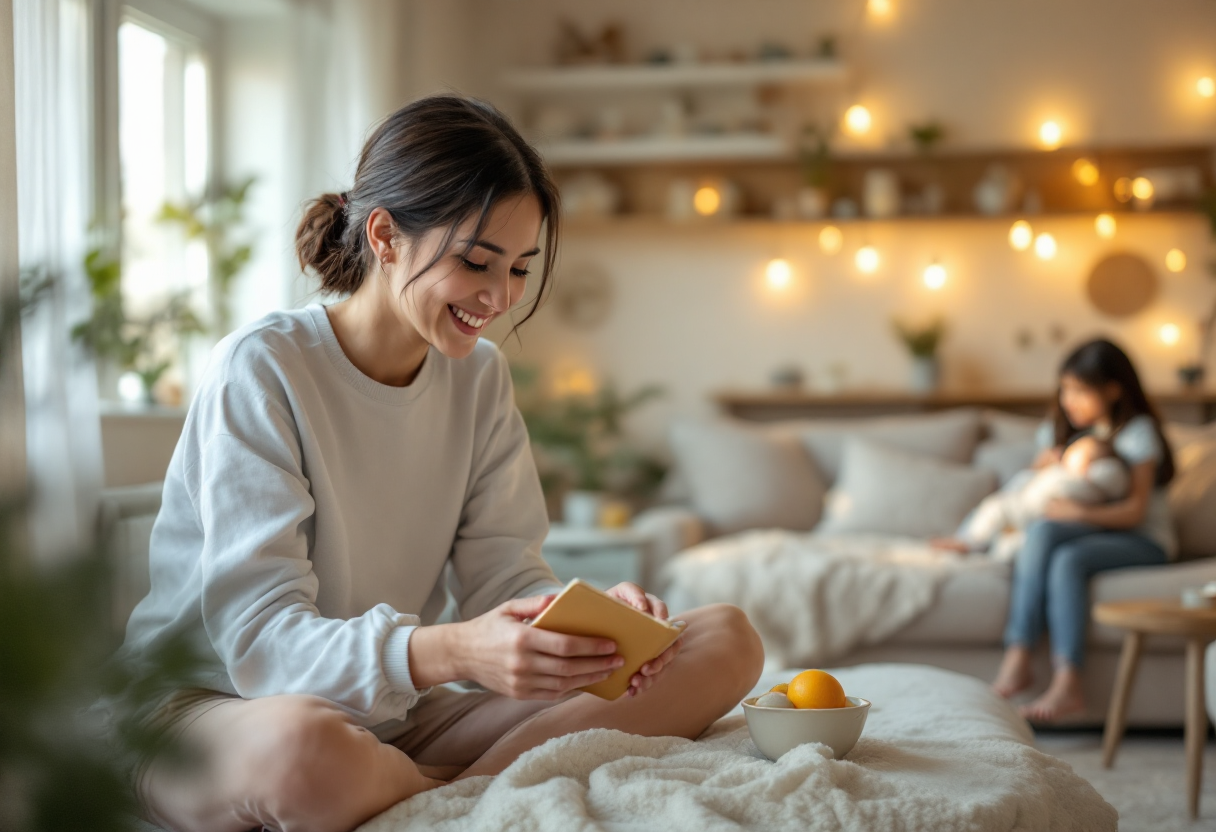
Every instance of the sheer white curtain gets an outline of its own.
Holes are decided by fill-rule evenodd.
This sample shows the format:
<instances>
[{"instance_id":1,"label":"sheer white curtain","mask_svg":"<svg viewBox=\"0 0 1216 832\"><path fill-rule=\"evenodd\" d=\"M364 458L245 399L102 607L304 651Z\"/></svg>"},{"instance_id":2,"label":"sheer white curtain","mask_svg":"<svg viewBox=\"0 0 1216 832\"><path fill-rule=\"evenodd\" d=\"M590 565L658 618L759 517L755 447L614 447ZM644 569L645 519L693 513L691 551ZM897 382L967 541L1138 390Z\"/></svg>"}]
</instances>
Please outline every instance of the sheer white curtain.
<instances>
[{"instance_id":1,"label":"sheer white curtain","mask_svg":"<svg viewBox=\"0 0 1216 832\"><path fill-rule=\"evenodd\" d=\"M91 533L102 476L96 376L93 365L70 340L71 325L89 315L90 295L81 267L91 210L92 112L89 9L86 0L13 0L19 257L22 269L43 269L59 278L54 291L22 325L28 471L35 495L30 531L35 552L42 558L53 557L81 545Z\"/></svg>"}]
</instances>

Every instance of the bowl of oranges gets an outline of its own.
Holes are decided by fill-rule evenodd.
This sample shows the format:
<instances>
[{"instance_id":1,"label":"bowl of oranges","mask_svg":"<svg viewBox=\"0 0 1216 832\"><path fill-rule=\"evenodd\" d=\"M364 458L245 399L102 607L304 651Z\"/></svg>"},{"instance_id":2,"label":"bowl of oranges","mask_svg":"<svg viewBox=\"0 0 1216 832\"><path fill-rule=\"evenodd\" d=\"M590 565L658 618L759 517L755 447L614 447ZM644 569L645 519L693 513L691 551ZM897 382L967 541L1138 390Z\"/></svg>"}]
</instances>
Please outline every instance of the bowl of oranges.
<instances>
[{"instance_id":1,"label":"bowl of oranges","mask_svg":"<svg viewBox=\"0 0 1216 832\"><path fill-rule=\"evenodd\" d=\"M862 733L871 703L858 697L846 696L838 680L822 670L807 670L798 674L787 684L779 684L763 695L744 700L743 706L748 728L754 743L765 756L774 761L791 749L805 743L821 743L831 748L836 759L841 759L851 751Z\"/></svg>"}]
</instances>

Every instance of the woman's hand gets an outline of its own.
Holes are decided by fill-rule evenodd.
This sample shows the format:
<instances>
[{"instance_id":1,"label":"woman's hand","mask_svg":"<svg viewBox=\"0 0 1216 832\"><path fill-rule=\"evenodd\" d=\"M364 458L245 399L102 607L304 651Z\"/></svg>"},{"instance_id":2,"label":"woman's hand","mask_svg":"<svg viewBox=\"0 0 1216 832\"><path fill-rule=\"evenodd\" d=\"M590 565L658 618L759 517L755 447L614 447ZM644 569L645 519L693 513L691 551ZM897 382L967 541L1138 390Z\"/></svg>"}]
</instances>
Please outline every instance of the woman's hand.
<instances>
[{"instance_id":1,"label":"woman's hand","mask_svg":"<svg viewBox=\"0 0 1216 832\"><path fill-rule=\"evenodd\" d=\"M627 697L633 697L649 689L661 672L673 661L683 645L682 636L659 656L643 665L630 681L630 686L624 695ZM608 590L607 594L617 598L642 611L666 621L669 612L664 602L656 596L647 593L634 583L624 582Z\"/></svg>"},{"instance_id":2,"label":"woman's hand","mask_svg":"<svg viewBox=\"0 0 1216 832\"><path fill-rule=\"evenodd\" d=\"M608 639L565 635L531 627L525 621L536 617L550 604L555 596L547 595L509 601L474 619L457 624L419 627L411 635L409 645L411 674L418 688L440 683L465 679L477 682L490 690L515 699L558 700L578 688L604 680L625 662L616 652L616 644Z\"/></svg>"},{"instance_id":3,"label":"woman's hand","mask_svg":"<svg viewBox=\"0 0 1216 832\"><path fill-rule=\"evenodd\" d=\"M1045 515L1049 520L1065 522L1088 522L1089 512L1089 507L1073 500L1063 499L1053 499L1045 506Z\"/></svg>"}]
</instances>

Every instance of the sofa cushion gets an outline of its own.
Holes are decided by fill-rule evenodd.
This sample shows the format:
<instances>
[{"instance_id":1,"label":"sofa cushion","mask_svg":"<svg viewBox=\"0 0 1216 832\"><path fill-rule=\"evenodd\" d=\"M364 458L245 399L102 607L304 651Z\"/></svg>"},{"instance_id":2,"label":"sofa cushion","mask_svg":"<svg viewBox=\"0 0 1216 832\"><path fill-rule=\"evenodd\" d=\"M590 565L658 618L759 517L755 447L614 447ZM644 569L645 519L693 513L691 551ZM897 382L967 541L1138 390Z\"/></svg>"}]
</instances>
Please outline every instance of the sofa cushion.
<instances>
[{"instance_id":1,"label":"sofa cushion","mask_svg":"<svg viewBox=\"0 0 1216 832\"><path fill-rule=\"evenodd\" d=\"M914 454L865 439L853 438L846 443L840 475L826 502L824 520L819 529L825 533L861 532L926 537L952 535L968 512L996 488L996 477L992 472Z\"/></svg>"},{"instance_id":2,"label":"sofa cushion","mask_svg":"<svg viewBox=\"0 0 1216 832\"><path fill-rule=\"evenodd\" d=\"M1170 508L1178 537L1180 560L1216 556L1216 439L1190 442L1175 450L1176 475L1169 489Z\"/></svg>"},{"instance_id":3,"label":"sofa cushion","mask_svg":"<svg viewBox=\"0 0 1216 832\"><path fill-rule=\"evenodd\" d=\"M1123 568L1100 573L1091 580L1091 603L1101 602L1151 598L1178 599L1184 587L1201 586L1216 579L1216 559L1206 558L1182 563L1174 563L1158 566ZM1096 625L1091 628L1090 642L1109 646L1119 646L1122 642L1123 630ZM1154 638L1149 644L1170 644L1176 649L1181 649L1181 639Z\"/></svg>"},{"instance_id":4,"label":"sofa cushion","mask_svg":"<svg viewBox=\"0 0 1216 832\"><path fill-rule=\"evenodd\" d=\"M827 484L835 483L840 471L846 441L851 438L862 438L880 442L889 447L957 463L968 463L971 459L980 435L980 412L965 408L930 414L862 419L819 420L779 423L772 429L787 430L797 433Z\"/></svg>"},{"instance_id":5,"label":"sofa cushion","mask_svg":"<svg viewBox=\"0 0 1216 832\"><path fill-rule=\"evenodd\" d=\"M973 464L976 468L992 471L997 477L999 482L1003 487L1014 475L1032 466L1038 451L1036 442L1031 439L988 439L979 443L974 454Z\"/></svg>"},{"instance_id":6,"label":"sofa cushion","mask_svg":"<svg viewBox=\"0 0 1216 832\"><path fill-rule=\"evenodd\" d=\"M1046 416L1029 416L1011 413L990 408L983 411L981 419L985 438L999 442L1023 440L1035 440L1040 426Z\"/></svg>"},{"instance_id":7,"label":"sofa cushion","mask_svg":"<svg viewBox=\"0 0 1216 832\"><path fill-rule=\"evenodd\" d=\"M814 527L821 515L825 485L796 435L727 421L679 420L673 423L670 434L673 451L689 487L693 507L715 534L723 534L751 528L776 528L805 531Z\"/></svg>"}]
</instances>

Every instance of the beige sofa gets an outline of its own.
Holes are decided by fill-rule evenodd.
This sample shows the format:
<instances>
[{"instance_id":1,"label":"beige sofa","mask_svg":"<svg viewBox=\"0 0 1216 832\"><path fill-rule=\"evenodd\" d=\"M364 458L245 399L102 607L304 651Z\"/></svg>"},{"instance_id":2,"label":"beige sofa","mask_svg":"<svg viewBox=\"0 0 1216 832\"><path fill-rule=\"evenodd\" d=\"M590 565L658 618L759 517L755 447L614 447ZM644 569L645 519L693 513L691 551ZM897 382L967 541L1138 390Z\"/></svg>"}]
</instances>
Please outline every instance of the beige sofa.
<instances>
[{"instance_id":1,"label":"beige sofa","mask_svg":"<svg viewBox=\"0 0 1216 832\"><path fill-rule=\"evenodd\" d=\"M990 469L999 483L1031 462L1037 420L990 411L960 410L935 414L836 421L793 421L758 424L727 421L690 421L674 424L671 437L677 467L668 494L679 499L638 519L676 545L753 528L814 529L826 498L840 473L849 437L863 436L882 444L952 463ZM991 679L1000 661L1010 588L1008 570L966 569L952 573L939 590L935 605L892 639L842 657L840 665L895 661L923 663ZM1096 576L1091 587L1094 601L1149 597L1176 598L1184 588L1216 579L1216 427L1171 426L1167 429L1180 467L1170 495L1184 551L1179 562L1157 567L1116 570ZM1181 726L1184 713L1184 658L1180 641L1164 638L1147 640L1128 718L1133 726ZM1090 709L1084 721L1099 724L1106 713L1123 634L1097 625L1091 631L1085 677ZM1045 649L1039 659L1038 677L1045 682L1050 670Z\"/></svg>"}]
</instances>

